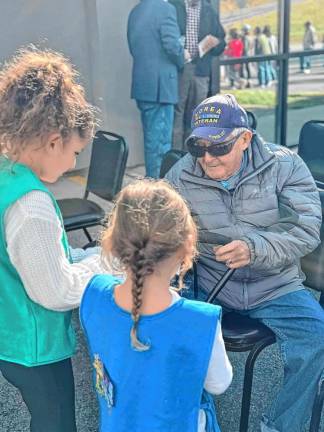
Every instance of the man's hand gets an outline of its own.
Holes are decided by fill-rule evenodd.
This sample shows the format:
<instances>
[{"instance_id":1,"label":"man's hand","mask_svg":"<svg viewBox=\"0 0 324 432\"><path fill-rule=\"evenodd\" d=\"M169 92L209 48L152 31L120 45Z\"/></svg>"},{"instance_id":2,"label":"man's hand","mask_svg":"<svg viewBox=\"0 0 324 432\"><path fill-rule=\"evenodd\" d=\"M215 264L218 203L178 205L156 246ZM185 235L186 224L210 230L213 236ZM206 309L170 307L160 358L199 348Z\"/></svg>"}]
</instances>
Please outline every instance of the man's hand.
<instances>
[{"instance_id":1,"label":"man's hand","mask_svg":"<svg viewBox=\"0 0 324 432\"><path fill-rule=\"evenodd\" d=\"M199 56L202 57L212 49L218 45L220 41L219 40L219 39L214 36L210 34L206 36L198 43L198 46Z\"/></svg>"},{"instance_id":2,"label":"man's hand","mask_svg":"<svg viewBox=\"0 0 324 432\"><path fill-rule=\"evenodd\" d=\"M185 63L187 63L191 62L192 58L191 60L191 56L188 50L186 49L184 49L184 57Z\"/></svg>"},{"instance_id":3,"label":"man's hand","mask_svg":"<svg viewBox=\"0 0 324 432\"><path fill-rule=\"evenodd\" d=\"M214 36L209 34L210 35L207 35L205 39L206 39L206 43L205 47L207 51L215 47L219 44L219 40L218 38Z\"/></svg>"},{"instance_id":4,"label":"man's hand","mask_svg":"<svg viewBox=\"0 0 324 432\"><path fill-rule=\"evenodd\" d=\"M251 260L250 251L248 246L246 242L242 240L235 240L223 246L218 246L214 247L215 257L217 261L224 262L227 267L234 269L238 268L243 267L249 264Z\"/></svg>"}]
</instances>

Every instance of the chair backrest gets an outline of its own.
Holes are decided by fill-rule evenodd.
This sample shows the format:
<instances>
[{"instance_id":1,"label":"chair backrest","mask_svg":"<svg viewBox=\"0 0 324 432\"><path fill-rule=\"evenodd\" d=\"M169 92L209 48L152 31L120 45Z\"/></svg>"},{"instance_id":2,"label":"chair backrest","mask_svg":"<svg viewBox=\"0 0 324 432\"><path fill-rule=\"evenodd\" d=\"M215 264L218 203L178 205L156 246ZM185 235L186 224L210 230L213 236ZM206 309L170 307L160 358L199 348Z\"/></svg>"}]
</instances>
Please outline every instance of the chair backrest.
<instances>
[{"instance_id":1,"label":"chair backrest","mask_svg":"<svg viewBox=\"0 0 324 432\"><path fill-rule=\"evenodd\" d=\"M172 149L170 150L164 154L161 165L160 172L160 178L164 178L166 174L176 162L184 156L187 152L183 150L178 150Z\"/></svg>"},{"instance_id":2,"label":"chair backrest","mask_svg":"<svg viewBox=\"0 0 324 432\"><path fill-rule=\"evenodd\" d=\"M324 218L320 230L320 235L321 243L313 252L301 259L301 263L302 269L306 276L305 285L316 290L324 292ZM324 217L324 191L319 191L320 195L321 202L322 208L322 217Z\"/></svg>"},{"instance_id":3,"label":"chair backrest","mask_svg":"<svg viewBox=\"0 0 324 432\"><path fill-rule=\"evenodd\" d=\"M106 200L112 200L121 189L128 156L128 146L123 137L112 132L98 131L94 137L88 177L85 196L86 199L90 192Z\"/></svg>"},{"instance_id":4,"label":"chair backrest","mask_svg":"<svg viewBox=\"0 0 324 432\"><path fill-rule=\"evenodd\" d=\"M299 142L298 153L310 170L319 188L324 188L324 121L320 120L313 120L305 123L302 128L300 133Z\"/></svg>"},{"instance_id":5,"label":"chair backrest","mask_svg":"<svg viewBox=\"0 0 324 432\"><path fill-rule=\"evenodd\" d=\"M255 114L253 112L246 110L246 111L248 118L249 127L254 130L256 130L257 126L257 120Z\"/></svg>"}]
</instances>

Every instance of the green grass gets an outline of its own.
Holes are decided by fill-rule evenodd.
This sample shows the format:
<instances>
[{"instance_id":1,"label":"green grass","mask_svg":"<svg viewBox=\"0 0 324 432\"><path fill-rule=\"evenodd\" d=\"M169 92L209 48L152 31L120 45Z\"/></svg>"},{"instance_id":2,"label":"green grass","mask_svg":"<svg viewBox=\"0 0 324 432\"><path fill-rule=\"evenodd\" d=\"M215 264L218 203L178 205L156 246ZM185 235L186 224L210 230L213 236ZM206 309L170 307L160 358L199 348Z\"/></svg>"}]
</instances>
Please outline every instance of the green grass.
<instances>
[{"instance_id":1,"label":"green grass","mask_svg":"<svg viewBox=\"0 0 324 432\"><path fill-rule=\"evenodd\" d=\"M239 103L248 109L251 108L263 108L270 109L275 107L276 103L276 93L274 90L258 89L244 89L240 90L231 90L230 92L234 94ZM288 103L289 109L296 109L320 105L324 105L324 91L322 94L309 92L304 92L299 94L293 94L288 96Z\"/></svg>"},{"instance_id":2,"label":"green grass","mask_svg":"<svg viewBox=\"0 0 324 432\"><path fill-rule=\"evenodd\" d=\"M305 0L299 3L291 3L290 44L300 44L300 49L301 47L304 31L304 25L305 21L311 21L315 27L318 41L321 42L324 36L324 9L323 0ZM241 28L242 24L249 23L254 29L257 25L262 27L267 24L269 24L274 34L277 34L278 18L278 10L277 10L246 20L239 20L231 24L227 29L232 27ZM257 0L251 1L246 2L250 7L259 4L267 4L264 2L258 2ZM221 12L225 13L229 11L229 8L225 8L221 6ZM229 2L233 5L233 2ZM238 8L236 5L236 11Z\"/></svg>"},{"instance_id":3,"label":"green grass","mask_svg":"<svg viewBox=\"0 0 324 432\"><path fill-rule=\"evenodd\" d=\"M227 14L237 10L238 6L236 0L221 0L220 3L220 11L221 15L223 14ZM273 2L273 0L246 0L246 3L247 7L253 7L267 4Z\"/></svg>"}]
</instances>

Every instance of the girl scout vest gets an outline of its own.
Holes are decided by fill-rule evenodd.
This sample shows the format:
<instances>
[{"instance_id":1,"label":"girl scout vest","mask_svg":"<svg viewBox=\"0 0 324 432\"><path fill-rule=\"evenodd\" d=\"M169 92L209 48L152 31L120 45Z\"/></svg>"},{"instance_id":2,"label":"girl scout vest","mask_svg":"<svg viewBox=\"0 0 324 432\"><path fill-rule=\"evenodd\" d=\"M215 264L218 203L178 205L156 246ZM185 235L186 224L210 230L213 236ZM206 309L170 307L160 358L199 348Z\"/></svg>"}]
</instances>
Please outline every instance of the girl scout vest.
<instances>
[{"instance_id":1,"label":"girl scout vest","mask_svg":"<svg viewBox=\"0 0 324 432\"><path fill-rule=\"evenodd\" d=\"M15 268L11 263L7 252L4 229L4 216L7 209L17 200L32 190L39 190L49 194L52 199L56 212L62 223L62 218L57 204L54 198L48 190L29 168L20 164L14 164L0 156L0 359L21 364L27 366L35 366L60 361L73 355L75 347L75 338L71 323L71 312L57 312L48 310L35 303L28 297L21 280ZM66 235L64 231L62 241L65 251L68 257L68 245Z\"/></svg>"},{"instance_id":2,"label":"girl scout vest","mask_svg":"<svg viewBox=\"0 0 324 432\"><path fill-rule=\"evenodd\" d=\"M91 280L84 294L80 309L80 319L87 337L94 369L94 380L100 406L100 432L122 432L126 431L141 432L197 432L199 408L204 407L208 421L208 432L219 432L212 397L202 390L208 367L215 335L216 327L220 317L220 308L209 304L181 299L167 309L157 314L144 316L140 320L138 335L141 341L150 344L150 350L140 353L130 346L130 333L132 322L130 314L115 304L113 296L114 286L122 282L111 275L98 275Z\"/></svg>"}]
</instances>

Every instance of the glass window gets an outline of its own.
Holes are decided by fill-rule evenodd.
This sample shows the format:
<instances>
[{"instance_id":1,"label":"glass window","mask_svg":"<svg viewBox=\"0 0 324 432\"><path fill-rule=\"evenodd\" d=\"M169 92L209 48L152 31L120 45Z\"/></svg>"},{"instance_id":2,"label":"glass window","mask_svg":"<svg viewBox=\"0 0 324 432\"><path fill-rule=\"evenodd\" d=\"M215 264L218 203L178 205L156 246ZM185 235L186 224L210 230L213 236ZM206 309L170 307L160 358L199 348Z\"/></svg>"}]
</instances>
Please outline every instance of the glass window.
<instances>
[{"instance_id":1,"label":"glass window","mask_svg":"<svg viewBox=\"0 0 324 432\"><path fill-rule=\"evenodd\" d=\"M324 29L324 13L323 0L303 0L298 2L292 1L291 3L290 26L290 51L296 51L314 49L319 49L323 47Z\"/></svg>"},{"instance_id":2,"label":"glass window","mask_svg":"<svg viewBox=\"0 0 324 432\"><path fill-rule=\"evenodd\" d=\"M301 60L298 58L291 58L289 62L289 75L288 98L287 131L287 146L294 146L298 144L299 135L302 125L309 120L318 120L323 119L324 93L324 55L317 55L302 59L304 63L308 65L309 69L301 70Z\"/></svg>"},{"instance_id":3,"label":"glass window","mask_svg":"<svg viewBox=\"0 0 324 432\"><path fill-rule=\"evenodd\" d=\"M227 46L222 59L238 58L259 55L278 54L278 8L274 7L273 0L238 0L234 1L220 0L220 17L227 34ZM256 115L258 124L257 129L266 141L275 142L275 114L276 110L278 69L276 61L264 61L256 62L241 64L222 65L220 76L221 92L230 92L234 94L239 102L248 110L252 111Z\"/></svg>"}]
</instances>

